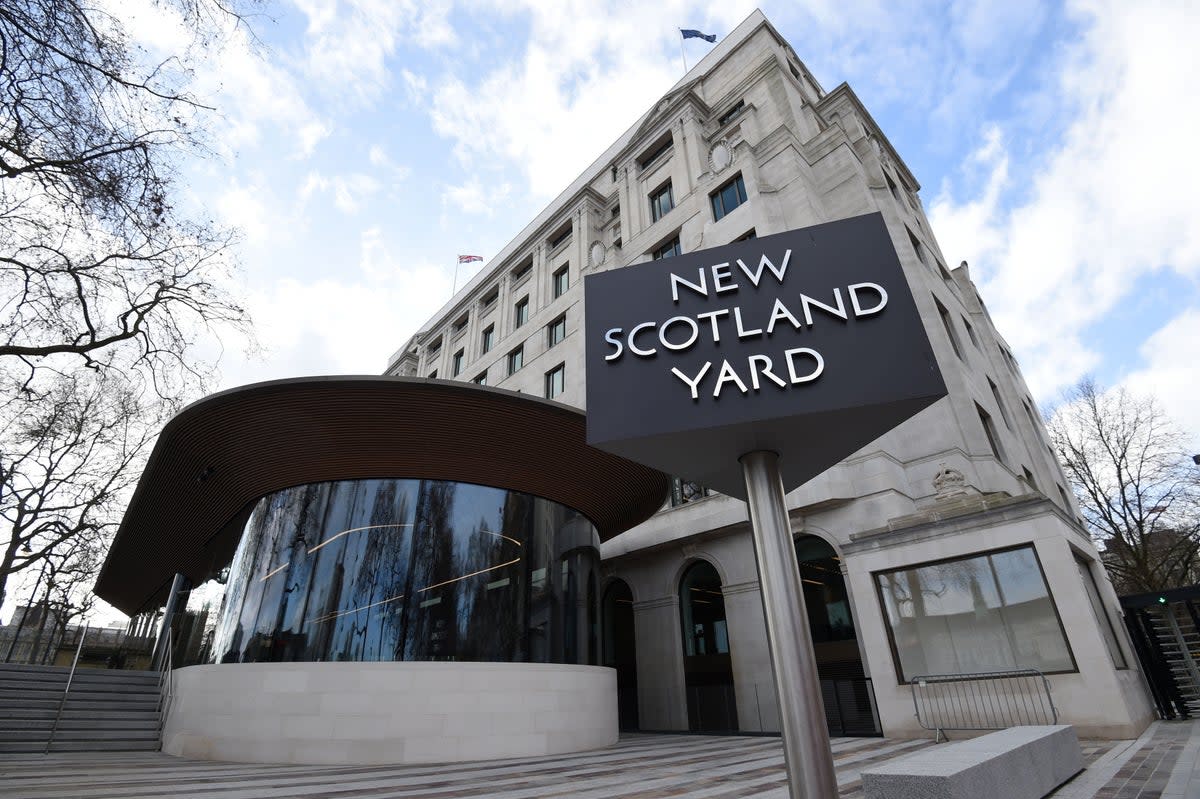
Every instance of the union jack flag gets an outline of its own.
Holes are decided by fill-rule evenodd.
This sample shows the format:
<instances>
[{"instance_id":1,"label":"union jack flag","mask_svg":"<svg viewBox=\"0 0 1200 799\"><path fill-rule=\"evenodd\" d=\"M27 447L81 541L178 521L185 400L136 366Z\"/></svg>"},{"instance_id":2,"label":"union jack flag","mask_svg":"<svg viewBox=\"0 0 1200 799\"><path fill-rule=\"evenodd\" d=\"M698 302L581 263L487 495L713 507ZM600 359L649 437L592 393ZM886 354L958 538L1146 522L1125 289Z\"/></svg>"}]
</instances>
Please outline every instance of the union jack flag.
<instances>
[{"instance_id":1,"label":"union jack flag","mask_svg":"<svg viewBox=\"0 0 1200 799\"><path fill-rule=\"evenodd\" d=\"M477 261L481 262L484 260L481 256L475 255L458 255L458 263L460 264L469 263Z\"/></svg>"}]
</instances>

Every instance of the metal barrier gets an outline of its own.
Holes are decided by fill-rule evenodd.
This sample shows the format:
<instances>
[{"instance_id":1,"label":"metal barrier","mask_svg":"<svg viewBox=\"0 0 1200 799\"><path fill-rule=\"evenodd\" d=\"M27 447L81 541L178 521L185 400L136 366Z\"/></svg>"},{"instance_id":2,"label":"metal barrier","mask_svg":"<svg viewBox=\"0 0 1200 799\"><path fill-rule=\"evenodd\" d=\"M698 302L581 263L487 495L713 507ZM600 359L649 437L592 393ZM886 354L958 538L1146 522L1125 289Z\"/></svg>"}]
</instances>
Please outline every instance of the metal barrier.
<instances>
[{"instance_id":1,"label":"metal barrier","mask_svg":"<svg viewBox=\"0 0 1200 799\"><path fill-rule=\"evenodd\" d=\"M1006 671L916 676L911 681L915 714L922 728L935 731L935 742L940 741L944 730L997 730L1019 725L1051 725L1057 723L1058 715L1051 696L1049 682L1041 671L1031 669Z\"/></svg>"},{"instance_id":2,"label":"metal barrier","mask_svg":"<svg viewBox=\"0 0 1200 799\"><path fill-rule=\"evenodd\" d=\"M48 735L43 754L48 753L56 735L78 665L80 653L90 625L85 624L82 629L64 689L50 730Z\"/></svg>"}]
</instances>

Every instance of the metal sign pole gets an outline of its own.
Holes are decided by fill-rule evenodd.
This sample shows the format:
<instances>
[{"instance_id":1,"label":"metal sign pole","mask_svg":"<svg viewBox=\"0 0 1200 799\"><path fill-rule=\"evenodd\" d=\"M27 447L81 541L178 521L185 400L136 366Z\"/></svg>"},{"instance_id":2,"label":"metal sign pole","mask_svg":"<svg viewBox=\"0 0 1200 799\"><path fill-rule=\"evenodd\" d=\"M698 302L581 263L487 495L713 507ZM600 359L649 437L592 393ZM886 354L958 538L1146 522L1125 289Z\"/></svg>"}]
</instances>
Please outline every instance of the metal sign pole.
<instances>
[{"instance_id":1,"label":"metal sign pole","mask_svg":"<svg viewBox=\"0 0 1200 799\"><path fill-rule=\"evenodd\" d=\"M754 451L740 457L744 477L772 665L780 712L780 721L791 799L826 799L839 795L809 627L778 463L778 454L770 451Z\"/></svg>"}]
</instances>

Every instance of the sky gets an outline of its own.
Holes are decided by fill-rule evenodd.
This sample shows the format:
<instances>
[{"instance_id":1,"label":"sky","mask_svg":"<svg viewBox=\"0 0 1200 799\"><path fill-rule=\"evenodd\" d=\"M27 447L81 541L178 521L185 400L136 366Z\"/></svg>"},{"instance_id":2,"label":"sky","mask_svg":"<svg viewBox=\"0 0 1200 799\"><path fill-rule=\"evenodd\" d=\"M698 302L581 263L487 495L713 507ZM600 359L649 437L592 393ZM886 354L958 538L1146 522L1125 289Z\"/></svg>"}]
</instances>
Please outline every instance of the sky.
<instances>
[{"instance_id":1,"label":"sky","mask_svg":"<svg viewBox=\"0 0 1200 799\"><path fill-rule=\"evenodd\" d=\"M218 110L208 118L208 155L179 164L181 201L195 213L241 230L239 293L253 316L260 347L251 355L233 338L203 354L220 356L218 388L305 374L381 374L391 354L450 298L459 253L491 257L684 74L713 45L678 37L681 26L724 37L756 7L753 2L562 0L267 0L194 62L192 93ZM1193 205L1200 167L1191 147L1200 116L1193 76L1200 73L1200 6L1186 0L1176 3L1014 0L950 3L871 0L762 0L760 7L827 91L847 81L923 186L921 196L948 265L965 261L1043 408L1085 375L1155 397L1186 430L1200 433L1200 357L1200 217ZM176 55L190 39L167 6L148 0L103 0L151 59Z\"/></svg>"}]
</instances>

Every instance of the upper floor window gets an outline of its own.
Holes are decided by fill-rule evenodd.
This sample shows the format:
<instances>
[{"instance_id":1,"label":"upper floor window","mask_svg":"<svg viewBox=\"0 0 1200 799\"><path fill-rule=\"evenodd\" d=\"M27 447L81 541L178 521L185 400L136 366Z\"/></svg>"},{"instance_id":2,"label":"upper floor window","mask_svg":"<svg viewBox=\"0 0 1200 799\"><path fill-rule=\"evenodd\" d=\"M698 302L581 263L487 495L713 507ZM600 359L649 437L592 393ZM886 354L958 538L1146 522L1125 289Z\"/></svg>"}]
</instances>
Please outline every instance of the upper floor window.
<instances>
[{"instance_id":1,"label":"upper floor window","mask_svg":"<svg viewBox=\"0 0 1200 799\"><path fill-rule=\"evenodd\" d=\"M906 228L906 231L910 240L910 243L919 261L923 264L928 265L925 249L923 245L912 232Z\"/></svg>"},{"instance_id":2,"label":"upper floor window","mask_svg":"<svg viewBox=\"0 0 1200 799\"><path fill-rule=\"evenodd\" d=\"M494 325L490 325L483 331L481 344L483 353L487 353L493 348L495 337L495 330Z\"/></svg>"},{"instance_id":3,"label":"upper floor window","mask_svg":"<svg viewBox=\"0 0 1200 799\"><path fill-rule=\"evenodd\" d=\"M958 358L963 359L963 354L948 311L935 297L934 300L938 313L954 352Z\"/></svg>"},{"instance_id":4,"label":"upper floor window","mask_svg":"<svg viewBox=\"0 0 1200 799\"><path fill-rule=\"evenodd\" d=\"M752 228L741 236L733 241L738 242L753 240L757 238L756 230Z\"/></svg>"},{"instance_id":5,"label":"upper floor window","mask_svg":"<svg viewBox=\"0 0 1200 799\"><path fill-rule=\"evenodd\" d=\"M438 375L438 372L435 368L428 376L429 379L437 379Z\"/></svg>"},{"instance_id":6,"label":"upper floor window","mask_svg":"<svg viewBox=\"0 0 1200 799\"><path fill-rule=\"evenodd\" d=\"M572 226L568 224L551 236L548 241L549 249L554 250L571 238L572 232Z\"/></svg>"},{"instance_id":7,"label":"upper floor window","mask_svg":"<svg viewBox=\"0 0 1200 799\"><path fill-rule=\"evenodd\" d=\"M565 364L560 364L545 374L545 396L552 399L562 394L565 389Z\"/></svg>"},{"instance_id":8,"label":"upper floor window","mask_svg":"<svg viewBox=\"0 0 1200 799\"><path fill-rule=\"evenodd\" d=\"M511 271L511 276L514 282L521 280L530 274L532 270L533 262L532 258L529 258Z\"/></svg>"},{"instance_id":9,"label":"upper floor window","mask_svg":"<svg viewBox=\"0 0 1200 799\"><path fill-rule=\"evenodd\" d=\"M566 316L564 314L552 322L547 326L548 340L548 347L552 347L564 340L567 332Z\"/></svg>"},{"instance_id":10,"label":"upper floor window","mask_svg":"<svg viewBox=\"0 0 1200 799\"><path fill-rule=\"evenodd\" d=\"M717 122L718 127L723 126L739 114L745 107L744 99L739 99L732 107L719 117Z\"/></svg>"},{"instance_id":11,"label":"upper floor window","mask_svg":"<svg viewBox=\"0 0 1200 799\"><path fill-rule=\"evenodd\" d=\"M527 295L517 302L514 307L514 328L522 326L528 321L529 313L529 299Z\"/></svg>"},{"instance_id":12,"label":"upper floor window","mask_svg":"<svg viewBox=\"0 0 1200 799\"><path fill-rule=\"evenodd\" d=\"M452 376L457 376L461 373L464 363L464 350L461 349L454 353L452 360Z\"/></svg>"},{"instance_id":13,"label":"upper floor window","mask_svg":"<svg viewBox=\"0 0 1200 799\"><path fill-rule=\"evenodd\" d=\"M679 237L677 235L660 246L652 252L652 256L653 260L658 260L664 258L678 256L681 252Z\"/></svg>"},{"instance_id":14,"label":"upper floor window","mask_svg":"<svg viewBox=\"0 0 1200 799\"><path fill-rule=\"evenodd\" d=\"M485 310L491 307L496 301L498 299L499 291L499 287L495 287L481 299L481 307Z\"/></svg>"},{"instance_id":15,"label":"upper floor window","mask_svg":"<svg viewBox=\"0 0 1200 799\"><path fill-rule=\"evenodd\" d=\"M673 148L673 140L669 132L665 137L659 140L649 147L645 153L636 160L640 169L644 169L664 156Z\"/></svg>"},{"instance_id":16,"label":"upper floor window","mask_svg":"<svg viewBox=\"0 0 1200 799\"><path fill-rule=\"evenodd\" d=\"M462 332L467 326L469 319L468 315L465 314L452 324L452 332L455 334Z\"/></svg>"},{"instance_id":17,"label":"upper floor window","mask_svg":"<svg viewBox=\"0 0 1200 799\"><path fill-rule=\"evenodd\" d=\"M485 371L475 377L473 380L474 383L482 386L487 385L487 372Z\"/></svg>"},{"instance_id":18,"label":"upper floor window","mask_svg":"<svg viewBox=\"0 0 1200 799\"><path fill-rule=\"evenodd\" d=\"M728 182L710 196L714 218L714 220L719 220L746 201L747 197L742 175L738 175Z\"/></svg>"},{"instance_id":19,"label":"upper floor window","mask_svg":"<svg viewBox=\"0 0 1200 799\"><path fill-rule=\"evenodd\" d=\"M672 187L671 182L669 181L650 195L650 201L652 220L656 222L660 219L674 207Z\"/></svg>"},{"instance_id":20,"label":"upper floor window","mask_svg":"<svg viewBox=\"0 0 1200 799\"><path fill-rule=\"evenodd\" d=\"M552 282L554 299L562 296L567 290L569 286L569 265L563 267L554 273Z\"/></svg>"},{"instance_id":21,"label":"upper floor window","mask_svg":"<svg viewBox=\"0 0 1200 799\"><path fill-rule=\"evenodd\" d=\"M523 344L509 353L507 357L507 372L510 376L523 367Z\"/></svg>"}]
</instances>

